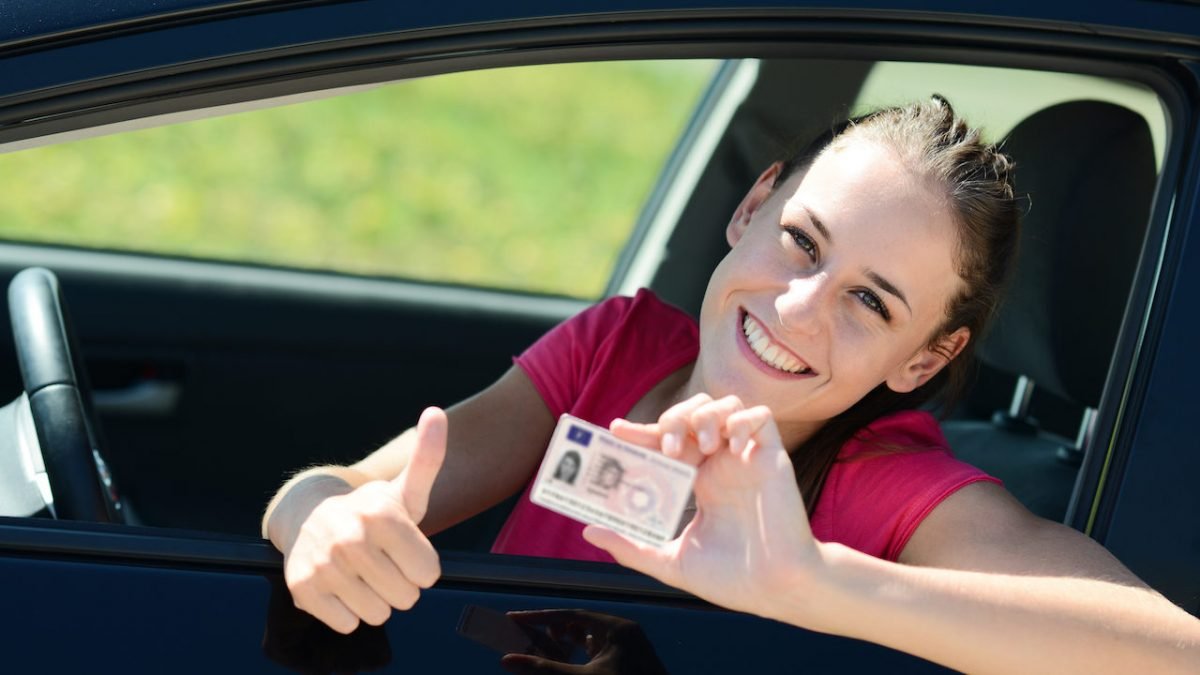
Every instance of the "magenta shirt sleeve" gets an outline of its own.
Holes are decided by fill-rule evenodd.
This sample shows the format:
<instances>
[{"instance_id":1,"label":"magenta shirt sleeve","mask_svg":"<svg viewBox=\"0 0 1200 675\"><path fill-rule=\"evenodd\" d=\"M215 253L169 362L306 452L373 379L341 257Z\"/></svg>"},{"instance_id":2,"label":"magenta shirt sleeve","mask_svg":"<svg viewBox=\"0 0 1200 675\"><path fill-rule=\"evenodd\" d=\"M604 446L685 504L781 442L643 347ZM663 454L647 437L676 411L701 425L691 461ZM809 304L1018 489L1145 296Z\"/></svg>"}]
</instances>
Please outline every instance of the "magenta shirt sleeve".
<instances>
[{"instance_id":1,"label":"magenta shirt sleeve","mask_svg":"<svg viewBox=\"0 0 1200 675\"><path fill-rule=\"evenodd\" d=\"M843 448L831 470L812 518L813 535L824 541L835 541L873 556L892 561L897 560L914 532L927 515L946 498L963 487L975 482L1001 482L980 470L953 457L935 419L926 412L911 410L887 416L870 425Z\"/></svg>"},{"instance_id":2,"label":"magenta shirt sleeve","mask_svg":"<svg viewBox=\"0 0 1200 675\"><path fill-rule=\"evenodd\" d=\"M600 347L616 327L620 326L633 298L618 295L589 308L553 328L513 361L525 371L555 418L570 410L588 381Z\"/></svg>"}]
</instances>

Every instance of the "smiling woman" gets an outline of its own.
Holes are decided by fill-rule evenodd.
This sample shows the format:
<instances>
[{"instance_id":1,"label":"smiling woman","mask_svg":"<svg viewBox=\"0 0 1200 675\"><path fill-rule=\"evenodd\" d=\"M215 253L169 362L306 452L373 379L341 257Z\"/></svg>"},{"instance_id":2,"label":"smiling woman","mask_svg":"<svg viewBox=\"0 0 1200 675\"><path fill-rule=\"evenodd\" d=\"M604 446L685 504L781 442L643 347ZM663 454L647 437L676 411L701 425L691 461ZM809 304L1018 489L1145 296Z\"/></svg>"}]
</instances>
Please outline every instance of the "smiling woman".
<instances>
[{"instance_id":1,"label":"smiling woman","mask_svg":"<svg viewBox=\"0 0 1200 675\"><path fill-rule=\"evenodd\" d=\"M1200 627L1079 533L1033 516L986 473L954 459L932 416L916 407L943 392L946 373L964 368L972 338L984 332L1017 249L1020 203L1012 186L1012 161L938 97L876 111L834 126L793 158L765 169L734 211L724 232L731 249L712 274L697 323L648 292L605 300L555 328L524 352L496 383L446 410L427 408L416 426L351 466L314 467L289 479L267 506L262 531L285 555L285 577L297 605L340 633L386 622L393 609L408 610L440 576L439 555L427 537L525 488L491 550L497 553L619 562L721 605L806 628L878 642L963 670L1027 670L1048 661L1083 671L1147 663L1181 672L1200 652ZM618 436L697 466L694 517L660 549L538 507L530 479L557 420L566 413L612 429ZM1116 646L1084 655L1041 639L1049 628ZM1040 612L1040 626L1030 624L1027 610L1007 604L1012 594L1026 596ZM932 637L961 622L966 648ZM620 470L599 470L606 489L621 485ZM1092 618L1102 607L1119 615L1118 627ZM1066 599L1076 583L1087 587L1089 600ZM888 621L863 621L879 611Z\"/></svg>"},{"instance_id":2,"label":"smiling woman","mask_svg":"<svg viewBox=\"0 0 1200 675\"><path fill-rule=\"evenodd\" d=\"M409 81L338 97L0 155L0 238L482 286L593 298L599 296L656 177L716 64L710 61L571 64L509 69ZM578 265L578 255L586 250L589 265Z\"/></svg>"}]
</instances>

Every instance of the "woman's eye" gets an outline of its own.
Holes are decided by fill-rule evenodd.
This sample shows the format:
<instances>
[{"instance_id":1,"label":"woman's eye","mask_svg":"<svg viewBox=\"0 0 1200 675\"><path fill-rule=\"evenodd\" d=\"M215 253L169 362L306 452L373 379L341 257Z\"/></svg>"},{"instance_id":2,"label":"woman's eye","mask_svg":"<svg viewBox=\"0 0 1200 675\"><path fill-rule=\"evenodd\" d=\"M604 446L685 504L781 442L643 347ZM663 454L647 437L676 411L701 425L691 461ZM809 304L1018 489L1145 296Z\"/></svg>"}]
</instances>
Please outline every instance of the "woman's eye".
<instances>
[{"instance_id":1,"label":"woman's eye","mask_svg":"<svg viewBox=\"0 0 1200 675\"><path fill-rule=\"evenodd\" d=\"M818 249L815 241L802 230L795 227L784 227L785 231L790 235L798 247L805 251L814 262L818 259Z\"/></svg>"},{"instance_id":2,"label":"woman's eye","mask_svg":"<svg viewBox=\"0 0 1200 675\"><path fill-rule=\"evenodd\" d=\"M877 313L886 321L890 320L890 313L884 302L872 291L863 289L856 291L856 294L864 305L869 309Z\"/></svg>"}]
</instances>

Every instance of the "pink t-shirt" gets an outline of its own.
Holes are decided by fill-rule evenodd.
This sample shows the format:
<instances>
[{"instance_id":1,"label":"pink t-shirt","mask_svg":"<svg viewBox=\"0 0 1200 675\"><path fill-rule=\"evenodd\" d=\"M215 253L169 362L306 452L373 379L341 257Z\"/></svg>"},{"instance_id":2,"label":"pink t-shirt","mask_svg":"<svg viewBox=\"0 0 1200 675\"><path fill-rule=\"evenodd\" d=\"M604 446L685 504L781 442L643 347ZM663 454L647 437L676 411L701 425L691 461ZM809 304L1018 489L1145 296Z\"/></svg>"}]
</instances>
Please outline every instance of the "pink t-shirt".
<instances>
[{"instance_id":1,"label":"pink t-shirt","mask_svg":"<svg viewBox=\"0 0 1200 675\"><path fill-rule=\"evenodd\" d=\"M634 297L616 297L597 304L553 329L514 360L529 376L555 418L566 412L606 428L613 419L627 414L633 405L668 375L697 359L699 343L698 328L692 317L658 299L652 292L643 289ZM999 481L953 458L933 416L920 411L904 411L876 420L842 448L832 467L811 520L814 536L823 541L834 541L882 559L896 560L917 526L934 507L959 488L976 481ZM497 553L613 562L608 554L582 540L582 524L531 503L529 483L491 548Z\"/></svg>"}]
</instances>

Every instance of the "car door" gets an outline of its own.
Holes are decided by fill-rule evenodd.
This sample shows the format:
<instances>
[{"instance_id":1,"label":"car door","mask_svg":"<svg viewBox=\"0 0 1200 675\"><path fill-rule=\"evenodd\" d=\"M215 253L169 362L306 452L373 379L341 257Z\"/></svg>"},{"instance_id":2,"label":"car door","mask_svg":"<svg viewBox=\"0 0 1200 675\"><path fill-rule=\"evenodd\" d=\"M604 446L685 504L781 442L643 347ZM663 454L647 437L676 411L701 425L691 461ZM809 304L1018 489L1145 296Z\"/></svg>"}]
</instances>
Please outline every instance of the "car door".
<instances>
[{"instance_id":1,"label":"car door","mask_svg":"<svg viewBox=\"0 0 1200 675\"><path fill-rule=\"evenodd\" d=\"M116 473L151 527L0 518L0 586L10 601L6 616L6 660L15 670L232 671L498 670L500 654L482 643L500 627L473 631L464 624L471 608L568 610L591 626L623 626L621 648L641 672L939 671L938 666L886 649L721 610L625 571L604 565L445 552L442 579L409 613L396 613L385 627L340 638L291 611L280 581L280 557L246 523L285 471L313 461L348 459L394 434L426 403L453 401L504 371L512 354L589 299L275 264L97 250L26 241L4 245L6 271L38 263L60 271L96 389L108 398L104 420ZM653 56L775 56L984 62L1141 76L1164 98L1173 126L1142 268L1179 272L1190 211L1170 213L1173 196L1193 205L1196 177L1182 159L1193 122L1178 91L1196 89L1152 39L1115 33L1085 44L1015 17L972 29L980 17L842 13L800 16L789 10L745 16L699 11L489 20L504 9L435 7L409 14L378 2L176 6L170 15L137 14L109 25L79 26L63 15L46 22L62 33L11 38L0 61L14 76L1 94L0 142L17 142L140 118L439 72L529 63ZM667 246L679 223L656 227L657 214L674 198L669 188L690 170L688 153L705 142L705 124L737 106L738 64L725 71L664 173L673 178L657 188L606 290L622 289L629 279L653 279L691 250ZM1166 355L1179 354L1186 330L1125 333L1109 381L1135 373L1107 398L1093 448L1130 448L1128 413L1148 432L1168 433L1149 410L1147 390L1129 386L1150 377L1129 346L1162 339ZM1119 508L1109 536L1152 518L1177 539L1185 562L1197 559L1186 535L1195 529L1183 500L1171 510ZM1091 504L1153 489L1120 484L1111 456L1100 453L1086 465L1076 499ZM1166 579L1173 599L1195 598L1195 580L1161 569L1162 543L1128 535L1150 583ZM1129 325L1146 327L1160 293L1144 270L1130 293ZM695 285L680 282L681 305Z\"/></svg>"}]
</instances>

